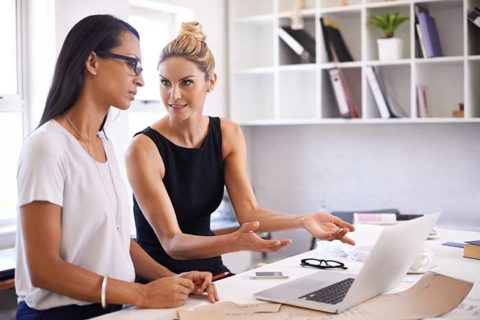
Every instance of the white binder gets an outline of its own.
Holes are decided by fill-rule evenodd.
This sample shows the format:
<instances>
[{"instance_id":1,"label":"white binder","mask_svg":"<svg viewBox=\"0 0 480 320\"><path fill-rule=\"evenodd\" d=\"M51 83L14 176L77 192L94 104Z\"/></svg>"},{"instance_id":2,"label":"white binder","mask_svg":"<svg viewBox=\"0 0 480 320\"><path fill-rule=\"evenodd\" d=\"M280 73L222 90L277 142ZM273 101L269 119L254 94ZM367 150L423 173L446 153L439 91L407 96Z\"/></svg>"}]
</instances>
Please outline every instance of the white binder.
<instances>
[{"instance_id":1,"label":"white binder","mask_svg":"<svg viewBox=\"0 0 480 320\"><path fill-rule=\"evenodd\" d=\"M373 67L369 66L366 69L366 74L368 82L376 103L378 109L382 118L390 118L391 114L386 100L383 93L380 88L377 78L373 69Z\"/></svg>"},{"instance_id":2,"label":"white binder","mask_svg":"<svg viewBox=\"0 0 480 320\"><path fill-rule=\"evenodd\" d=\"M329 72L331 81L334 91L338 107L341 115L346 118L350 117L350 111L347 100L346 93L340 74L340 69L330 69Z\"/></svg>"}]
</instances>

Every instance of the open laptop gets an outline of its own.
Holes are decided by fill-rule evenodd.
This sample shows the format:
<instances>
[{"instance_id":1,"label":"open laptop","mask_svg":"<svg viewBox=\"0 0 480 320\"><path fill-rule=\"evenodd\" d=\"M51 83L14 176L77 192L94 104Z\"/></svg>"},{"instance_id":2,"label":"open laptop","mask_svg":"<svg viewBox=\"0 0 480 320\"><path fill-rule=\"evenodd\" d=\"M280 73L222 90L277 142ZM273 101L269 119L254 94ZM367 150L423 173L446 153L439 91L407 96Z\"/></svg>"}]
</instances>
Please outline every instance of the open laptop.
<instances>
[{"instance_id":1,"label":"open laptop","mask_svg":"<svg viewBox=\"0 0 480 320\"><path fill-rule=\"evenodd\" d=\"M254 294L254 298L287 304L332 313L339 313L351 307L385 292L396 286L404 276L412 264L432 229L440 217L440 213L434 213L412 220L400 223L396 226L385 227L358 275L354 275L324 270L315 273L298 279Z\"/></svg>"}]
</instances>

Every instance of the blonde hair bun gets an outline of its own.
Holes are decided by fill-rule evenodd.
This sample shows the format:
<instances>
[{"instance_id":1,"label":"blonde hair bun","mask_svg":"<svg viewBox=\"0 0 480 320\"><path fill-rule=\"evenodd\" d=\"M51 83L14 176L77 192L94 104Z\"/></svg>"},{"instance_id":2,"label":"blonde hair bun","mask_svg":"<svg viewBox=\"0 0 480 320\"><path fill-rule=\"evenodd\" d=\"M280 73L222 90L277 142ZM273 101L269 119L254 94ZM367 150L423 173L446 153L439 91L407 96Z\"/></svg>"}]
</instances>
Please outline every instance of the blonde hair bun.
<instances>
[{"instance_id":1,"label":"blonde hair bun","mask_svg":"<svg viewBox=\"0 0 480 320\"><path fill-rule=\"evenodd\" d=\"M188 37L193 38L199 41L205 42L207 37L206 36L203 32L202 30L202 26L199 22L195 21L191 21L193 22L188 22L182 23L180 32L179 33L178 37Z\"/></svg>"}]
</instances>

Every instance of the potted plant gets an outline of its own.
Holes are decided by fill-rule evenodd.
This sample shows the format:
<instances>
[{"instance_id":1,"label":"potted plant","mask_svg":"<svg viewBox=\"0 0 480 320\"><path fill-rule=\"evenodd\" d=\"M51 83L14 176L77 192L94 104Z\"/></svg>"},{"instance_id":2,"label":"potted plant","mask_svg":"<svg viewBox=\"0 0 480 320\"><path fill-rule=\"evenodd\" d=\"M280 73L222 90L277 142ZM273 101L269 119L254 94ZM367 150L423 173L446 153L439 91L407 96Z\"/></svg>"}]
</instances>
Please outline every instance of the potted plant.
<instances>
[{"instance_id":1,"label":"potted plant","mask_svg":"<svg viewBox=\"0 0 480 320\"><path fill-rule=\"evenodd\" d=\"M403 48L403 44L402 39L394 37L394 34L397 27L410 18L407 16L401 15L397 13L393 14L387 13L385 14L379 14L371 17L368 23L370 26L377 27L383 31L385 35L385 38L381 38L377 40L378 46L379 60L393 60L400 59L402 55Z\"/></svg>"}]
</instances>

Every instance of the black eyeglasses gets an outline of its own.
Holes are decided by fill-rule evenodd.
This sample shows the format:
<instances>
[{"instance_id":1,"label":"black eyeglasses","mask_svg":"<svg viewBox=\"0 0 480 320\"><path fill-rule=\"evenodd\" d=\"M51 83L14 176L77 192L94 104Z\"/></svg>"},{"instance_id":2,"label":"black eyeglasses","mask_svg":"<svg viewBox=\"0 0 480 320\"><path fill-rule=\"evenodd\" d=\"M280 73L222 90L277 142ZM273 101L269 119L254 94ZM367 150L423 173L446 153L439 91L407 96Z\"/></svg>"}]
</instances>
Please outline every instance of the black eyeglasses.
<instances>
[{"instance_id":1,"label":"black eyeglasses","mask_svg":"<svg viewBox=\"0 0 480 320\"><path fill-rule=\"evenodd\" d=\"M321 269L331 269L333 268L348 269L345 265L344 263L334 260L328 260L312 258L301 259L301 264L302 266L313 267Z\"/></svg>"},{"instance_id":2,"label":"black eyeglasses","mask_svg":"<svg viewBox=\"0 0 480 320\"><path fill-rule=\"evenodd\" d=\"M140 76L143 70L140 60L138 58L122 55L109 52L96 52L97 55L101 57L106 58L106 57L118 59L128 62L128 64L134 72L136 76Z\"/></svg>"}]
</instances>

